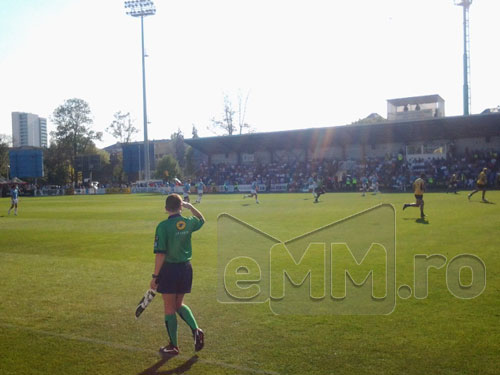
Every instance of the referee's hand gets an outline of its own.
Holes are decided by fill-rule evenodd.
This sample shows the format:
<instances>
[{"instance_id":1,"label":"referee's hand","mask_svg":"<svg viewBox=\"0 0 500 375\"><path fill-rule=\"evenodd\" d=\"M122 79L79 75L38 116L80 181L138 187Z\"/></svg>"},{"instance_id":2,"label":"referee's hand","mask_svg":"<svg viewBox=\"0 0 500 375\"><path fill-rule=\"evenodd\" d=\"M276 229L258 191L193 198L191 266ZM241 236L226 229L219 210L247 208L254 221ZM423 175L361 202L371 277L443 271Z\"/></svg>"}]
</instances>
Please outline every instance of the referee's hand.
<instances>
[{"instance_id":1,"label":"referee's hand","mask_svg":"<svg viewBox=\"0 0 500 375\"><path fill-rule=\"evenodd\" d=\"M189 209L192 209L193 207L191 203L183 201L182 203L182 207Z\"/></svg>"},{"instance_id":2,"label":"referee's hand","mask_svg":"<svg viewBox=\"0 0 500 375\"><path fill-rule=\"evenodd\" d=\"M158 279L156 278L152 278L151 282L150 283L150 289L156 290L158 286Z\"/></svg>"}]
</instances>

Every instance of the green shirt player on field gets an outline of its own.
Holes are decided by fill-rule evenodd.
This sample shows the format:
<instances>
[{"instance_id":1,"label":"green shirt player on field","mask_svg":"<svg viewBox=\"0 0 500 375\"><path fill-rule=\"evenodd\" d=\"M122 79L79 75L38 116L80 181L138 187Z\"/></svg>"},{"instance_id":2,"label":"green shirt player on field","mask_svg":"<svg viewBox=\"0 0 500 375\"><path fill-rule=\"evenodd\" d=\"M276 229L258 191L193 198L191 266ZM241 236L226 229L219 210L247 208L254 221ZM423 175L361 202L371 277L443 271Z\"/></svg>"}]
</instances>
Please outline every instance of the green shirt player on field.
<instances>
[{"instance_id":1,"label":"green shirt player on field","mask_svg":"<svg viewBox=\"0 0 500 375\"><path fill-rule=\"evenodd\" d=\"M191 234L201 228L205 221L202 214L188 202L183 202L181 197L177 194L170 194L166 200L165 209L169 215L168 219L159 223L156 229L154 246L155 260L155 266L150 285L151 289L157 290L162 296L164 302L165 324L170 341L168 345L160 348L160 353L164 354L175 355L179 354L177 331L177 313L189 326L193 332L195 351L202 350L204 343L204 333L198 326L192 312L188 306L183 303L184 294L191 292L192 278L192 269L190 261L192 256ZM181 216L182 208L189 209L193 216L189 217Z\"/></svg>"}]
</instances>

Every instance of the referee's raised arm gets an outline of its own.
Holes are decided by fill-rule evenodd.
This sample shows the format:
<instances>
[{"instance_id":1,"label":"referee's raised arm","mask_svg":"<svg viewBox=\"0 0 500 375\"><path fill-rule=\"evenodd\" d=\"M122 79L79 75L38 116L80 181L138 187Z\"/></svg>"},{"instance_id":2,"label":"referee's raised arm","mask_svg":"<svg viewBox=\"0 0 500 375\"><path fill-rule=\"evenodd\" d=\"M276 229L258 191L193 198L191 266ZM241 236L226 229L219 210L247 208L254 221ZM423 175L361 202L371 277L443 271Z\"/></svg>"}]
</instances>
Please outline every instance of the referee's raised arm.
<instances>
[{"instance_id":1,"label":"referee's raised arm","mask_svg":"<svg viewBox=\"0 0 500 375\"><path fill-rule=\"evenodd\" d=\"M194 216L203 221L205 221L205 219L202 213L190 203L188 202L184 202L183 200L182 205L183 207L189 209L193 215Z\"/></svg>"}]
</instances>

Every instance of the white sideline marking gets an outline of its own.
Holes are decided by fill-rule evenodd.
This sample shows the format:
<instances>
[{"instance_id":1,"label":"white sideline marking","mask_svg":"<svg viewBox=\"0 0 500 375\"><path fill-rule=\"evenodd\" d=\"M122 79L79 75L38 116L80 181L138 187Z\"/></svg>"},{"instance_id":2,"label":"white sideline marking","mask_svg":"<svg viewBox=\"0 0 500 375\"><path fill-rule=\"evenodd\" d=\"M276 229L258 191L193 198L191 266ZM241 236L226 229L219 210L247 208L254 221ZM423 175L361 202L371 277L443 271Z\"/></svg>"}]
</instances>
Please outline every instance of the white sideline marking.
<instances>
[{"instance_id":1,"label":"white sideline marking","mask_svg":"<svg viewBox=\"0 0 500 375\"><path fill-rule=\"evenodd\" d=\"M56 337L83 342L86 342L94 344L98 344L110 347L116 349L126 350L132 352L140 352L159 355L158 351L131 346L98 339L89 338L70 334L63 334L46 331L4 323L0 323L1 328L2 327L27 331L48 336ZM276 372L267 370L261 370L244 367L207 359L199 358L197 361L208 364L231 369L258 374L273 375L280 375ZM190 357L182 354L177 356L178 358L189 359Z\"/></svg>"}]
</instances>

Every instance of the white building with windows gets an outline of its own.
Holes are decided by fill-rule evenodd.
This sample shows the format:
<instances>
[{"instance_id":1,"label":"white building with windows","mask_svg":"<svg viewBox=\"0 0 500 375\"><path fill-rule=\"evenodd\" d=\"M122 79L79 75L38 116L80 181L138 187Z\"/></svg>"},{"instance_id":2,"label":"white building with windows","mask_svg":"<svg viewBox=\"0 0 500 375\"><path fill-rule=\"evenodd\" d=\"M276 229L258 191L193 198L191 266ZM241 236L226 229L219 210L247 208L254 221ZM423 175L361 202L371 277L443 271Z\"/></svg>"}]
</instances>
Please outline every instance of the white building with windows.
<instances>
[{"instance_id":1,"label":"white building with windows","mask_svg":"<svg viewBox=\"0 0 500 375\"><path fill-rule=\"evenodd\" d=\"M20 112L12 112L12 131L13 147L33 146L34 147L47 147L48 144L47 139L47 122L45 118L42 118L35 114Z\"/></svg>"}]
</instances>

